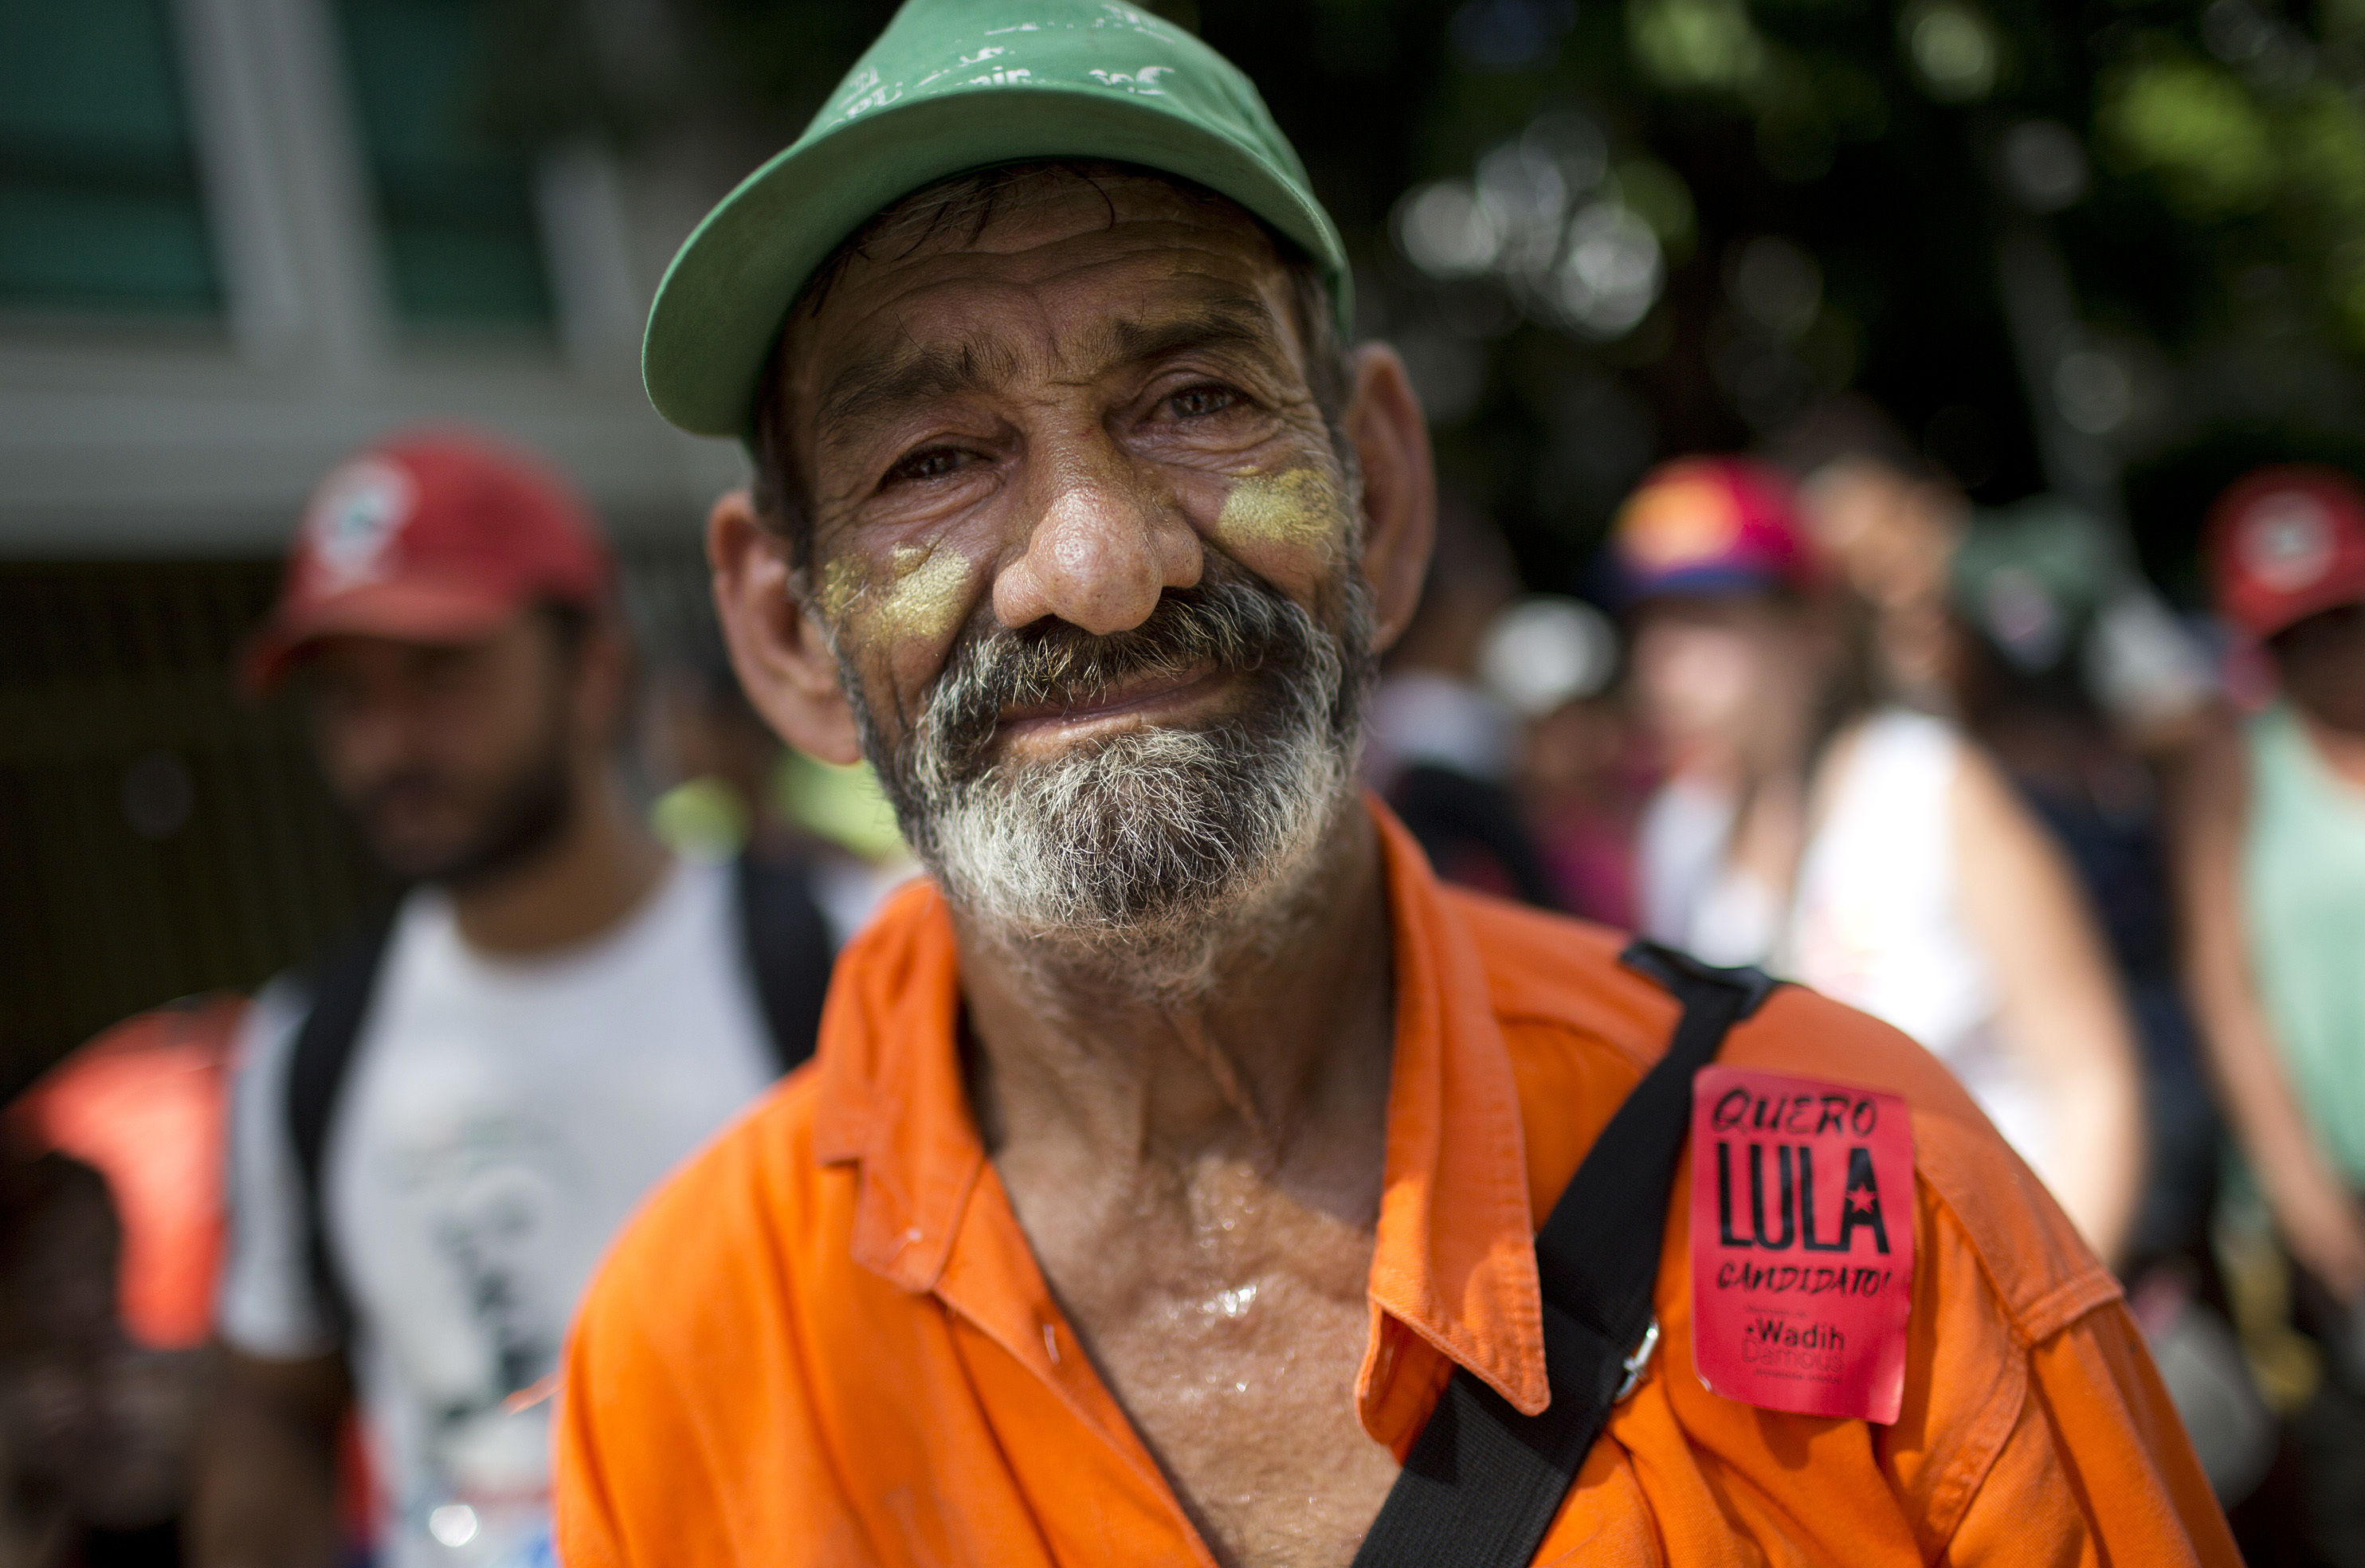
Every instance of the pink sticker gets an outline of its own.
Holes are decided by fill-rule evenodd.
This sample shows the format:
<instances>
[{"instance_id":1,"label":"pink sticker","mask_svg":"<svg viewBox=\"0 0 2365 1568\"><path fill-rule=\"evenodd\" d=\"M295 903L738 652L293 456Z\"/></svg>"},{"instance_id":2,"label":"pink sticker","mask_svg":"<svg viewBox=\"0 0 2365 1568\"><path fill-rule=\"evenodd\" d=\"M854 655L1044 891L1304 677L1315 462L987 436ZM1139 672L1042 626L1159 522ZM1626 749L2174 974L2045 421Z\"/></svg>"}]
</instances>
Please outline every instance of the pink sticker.
<instances>
[{"instance_id":1,"label":"pink sticker","mask_svg":"<svg viewBox=\"0 0 2365 1568\"><path fill-rule=\"evenodd\" d=\"M1765 1408L1893 1423L1900 1405L1911 1290L1916 1206L1910 1113L1902 1097L1848 1085L1712 1064L1694 1077L1690 1219L1694 1361L1703 1383L1718 1394Z\"/></svg>"}]
</instances>

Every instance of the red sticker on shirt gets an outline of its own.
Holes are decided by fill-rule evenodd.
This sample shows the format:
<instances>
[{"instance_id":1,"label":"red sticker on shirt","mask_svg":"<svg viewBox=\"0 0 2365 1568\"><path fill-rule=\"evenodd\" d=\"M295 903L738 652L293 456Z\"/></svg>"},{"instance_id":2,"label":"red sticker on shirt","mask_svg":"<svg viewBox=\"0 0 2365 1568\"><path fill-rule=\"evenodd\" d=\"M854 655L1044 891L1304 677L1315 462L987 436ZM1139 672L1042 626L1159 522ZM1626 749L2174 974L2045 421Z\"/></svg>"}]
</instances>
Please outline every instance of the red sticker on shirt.
<instances>
[{"instance_id":1,"label":"red sticker on shirt","mask_svg":"<svg viewBox=\"0 0 2365 1568\"><path fill-rule=\"evenodd\" d=\"M1694 1363L1704 1383L1718 1394L1759 1406L1812 1415L1894 1422L1901 1398L1913 1262L1915 1204L1911 1124L1906 1102L1895 1095L1842 1084L1712 1064L1694 1077L1690 1229Z\"/></svg>"}]
</instances>

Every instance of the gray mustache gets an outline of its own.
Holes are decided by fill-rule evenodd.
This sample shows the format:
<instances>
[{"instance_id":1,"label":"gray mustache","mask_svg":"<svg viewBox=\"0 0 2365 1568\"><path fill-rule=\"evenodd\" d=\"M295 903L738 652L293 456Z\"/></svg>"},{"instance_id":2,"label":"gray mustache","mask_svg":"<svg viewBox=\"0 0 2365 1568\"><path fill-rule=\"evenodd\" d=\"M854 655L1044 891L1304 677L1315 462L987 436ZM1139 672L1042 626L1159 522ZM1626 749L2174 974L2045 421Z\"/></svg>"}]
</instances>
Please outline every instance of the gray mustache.
<instances>
[{"instance_id":1,"label":"gray mustache","mask_svg":"<svg viewBox=\"0 0 2365 1568\"><path fill-rule=\"evenodd\" d=\"M1303 612L1271 588L1242 576L1168 591L1140 627L1099 636L1065 622L1052 622L1015 630L994 627L958 646L925 702L916 730L954 778L965 777L993 738L1003 711L1011 706L1064 708L1088 704L1128 680L1206 668L1231 675L1262 672L1286 677L1313 670L1317 632Z\"/></svg>"}]
</instances>

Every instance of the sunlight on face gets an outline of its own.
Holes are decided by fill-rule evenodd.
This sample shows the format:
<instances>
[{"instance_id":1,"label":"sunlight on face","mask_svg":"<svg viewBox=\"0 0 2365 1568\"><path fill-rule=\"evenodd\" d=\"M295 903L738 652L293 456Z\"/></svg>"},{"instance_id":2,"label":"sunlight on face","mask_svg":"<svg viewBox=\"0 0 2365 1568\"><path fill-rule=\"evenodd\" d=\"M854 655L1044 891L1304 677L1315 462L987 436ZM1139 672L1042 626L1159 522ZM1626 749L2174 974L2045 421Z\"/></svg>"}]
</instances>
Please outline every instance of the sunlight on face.
<instances>
[{"instance_id":1,"label":"sunlight on face","mask_svg":"<svg viewBox=\"0 0 2365 1568\"><path fill-rule=\"evenodd\" d=\"M809 604L829 630L865 738L907 835L958 904L1031 944L1124 945L1134 970L1176 979L1294 877L1347 803L1370 668L1370 591L1356 559L1355 498L1308 382L1280 260L1265 232L1238 210L1143 177L1054 174L1018 186L976 230L915 245L869 243L789 330L789 434L811 479L815 566Z\"/></svg>"}]
</instances>

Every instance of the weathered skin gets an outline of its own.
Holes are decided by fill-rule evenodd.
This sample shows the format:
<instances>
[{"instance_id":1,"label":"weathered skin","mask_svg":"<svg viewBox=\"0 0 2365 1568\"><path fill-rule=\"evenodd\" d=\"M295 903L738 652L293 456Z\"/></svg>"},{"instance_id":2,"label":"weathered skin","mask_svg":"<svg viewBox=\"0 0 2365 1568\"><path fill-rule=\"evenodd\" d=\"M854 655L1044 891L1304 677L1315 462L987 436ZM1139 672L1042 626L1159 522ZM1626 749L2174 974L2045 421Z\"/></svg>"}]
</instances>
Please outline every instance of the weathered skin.
<instances>
[{"instance_id":1,"label":"weathered skin","mask_svg":"<svg viewBox=\"0 0 2365 1568\"><path fill-rule=\"evenodd\" d=\"M1167 589L1198 583L1211 551L1224 553L1335 628L1349 571L1369 577L1384 642L1409 618L1432 525L1427 442L1399 363L1384 349L1362 353L1344 423L1362 470L1359 517L1309 385L1283 272L1261 230L1143 179L1030 186L969 244L857 260L790 330L790 431L810 485L817 579L809 600L742 497L718 507L709 543L729 632L752 695L783 734L818 754L849 761L857 751L830 639L858 675L882 727L897 739L966 627L1059 619L1100 635L1139 625ZM1365 1293L1381 1182L1393 1014L1388 935L1373 826L1351 811L1334 832L1282 956L1234 953L1201 1005L1165 1011L1127 1000L1116 986L1019 971L958 917L976 1117L1022 1226L1069 1321L1221 1562L1345 1564L1395 1477L1395 1461L1360 1427L1352 1392L1371 1326ZM1114 727L1205 723L1242 699L1233 681L1210 669L1113 692L1080 711L1006 713L995 745L1005 756L1049 755Z\"/></svg>"}]
</instances>

